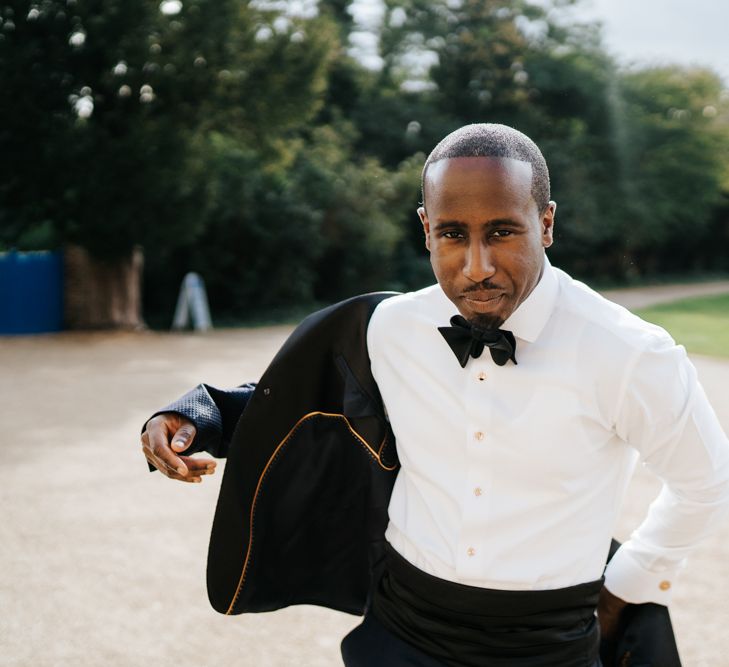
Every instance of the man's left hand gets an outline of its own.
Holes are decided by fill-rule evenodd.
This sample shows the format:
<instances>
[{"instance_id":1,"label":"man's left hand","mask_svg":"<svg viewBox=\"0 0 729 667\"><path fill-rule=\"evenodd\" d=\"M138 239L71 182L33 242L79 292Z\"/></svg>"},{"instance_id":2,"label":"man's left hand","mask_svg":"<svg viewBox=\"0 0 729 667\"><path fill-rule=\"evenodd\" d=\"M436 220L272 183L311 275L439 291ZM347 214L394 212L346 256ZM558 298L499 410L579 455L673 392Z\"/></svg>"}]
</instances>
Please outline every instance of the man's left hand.
<instances>
[{"instance_id":1,"label":"man's left hand","mask_svg":"<svg viewBox=\"0 0 729 667\"><path fill-rule=\"evenodd\" d=\"M610 592L604 585L600 593L597 610L598 620L600 624L601 635L602 639L614 639L619 627L621 614L628 603Z\"/></svg>"}]
</instances>

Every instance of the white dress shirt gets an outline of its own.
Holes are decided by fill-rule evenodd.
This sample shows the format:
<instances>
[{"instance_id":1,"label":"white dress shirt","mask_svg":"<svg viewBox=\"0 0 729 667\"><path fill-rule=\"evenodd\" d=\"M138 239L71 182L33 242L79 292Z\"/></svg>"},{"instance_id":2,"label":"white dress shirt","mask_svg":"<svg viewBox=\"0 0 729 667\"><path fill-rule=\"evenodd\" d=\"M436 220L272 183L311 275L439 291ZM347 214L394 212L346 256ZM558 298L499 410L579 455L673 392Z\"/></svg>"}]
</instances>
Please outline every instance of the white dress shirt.
<instances>
[{"instance_id":1,"label":"white dress shirt","mask_svg":"<svg viewBox=\"0 0 729 667\"><path fill-rule=\"evenodd\" d=\"M436 327L446 326L457 311L438 285L385 300L375 310L368 329L368 352L396 439L401 468L391 497L386 538L403 557L425 572L450 581L489 588L515 590L556 589L601 578L615 521L636 462L640 460L665 483L644 521L613 558L605 573L607 588L625 601L668 603L673 580L690 550L729 511L729 444L682 348L663 329L645 322L551 266L547 260L538 286L503 325L517 337L516 364L495 365L488 350L462 367Z\"/></svg>"}]
</instances>

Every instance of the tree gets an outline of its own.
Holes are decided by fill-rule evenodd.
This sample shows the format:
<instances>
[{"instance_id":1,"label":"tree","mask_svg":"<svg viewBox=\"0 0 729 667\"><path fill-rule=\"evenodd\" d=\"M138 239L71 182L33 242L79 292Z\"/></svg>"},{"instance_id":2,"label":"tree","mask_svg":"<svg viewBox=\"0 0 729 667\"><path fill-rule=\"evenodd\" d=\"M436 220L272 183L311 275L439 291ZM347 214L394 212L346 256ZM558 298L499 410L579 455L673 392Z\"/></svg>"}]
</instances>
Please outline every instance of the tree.
<instances>
[{"instance_id":1,"label":"tree","mask_svg":"<svg viewBox=\"0 0 729 667\"><path fill-rule=\"evenodd\" d=\"M380 36L384 65L379 84L368 99L368 108L383 109L383 116L401 120L399 124L377 124L370 120L362 125L367 147L376 147L390 164L417 150L427 153L444 134L468 122L501 122L520 128L539 144L551 165L553 192L560 203L557 230L558 242L552 252L562 264L576 266L585 255L585 242L597 248L607 237L597 214L612 195L616 158L612 128L613 114L609 100L617 69L603 49L595 26L557 23L548 3L502 1L449 3L417 0L401 1L388 2ZM414 52L433 65L424 70L412 66ZM420 236L412 236L412 255L417 255L422 244ZM408 124L405 118L414 121L415 133L402 132ZM567 6L572 2L553 3Z\"/></svg>"},{"instance_id":2,"label":"tree","mask_svg":"<svg viewBox=\"0 0 729 667\"><path fill-rule=\"evenodd\" d=\"M571 1L549 3L466 0L462 2L411 0L388 1L379 36L384 67L368 101L369 107L386 109L397 124L362 123L364 142L390 161L401 160L408 148L405 133L395 131L410 117L417 121L419 150L428 151L444 133L469 122L502 122L519 128L537 141L550 165L553 194L560 204L553 257L563 267L585 277L626 278L679 268L699 268L707 263L701 259L699 248L706 249L709 220L716 220L726 166L726 96L717 77L709 72L676 68L621 71L603 48L599 26L558 20L557 8L575 3ZM690 242L682 240L686 203L690 202L692 219L696 220ZM432 65L426 69L413 67L415 53Z\"/></svg>"},{"instance_id":3,"label":"tree","mask_svg":"<svg viewBox=\"0 0 729 667\"><path fill-rule=\"evenodd\" d=\"M127 266L136 246L155 250L188 246L202 231L199 201L205 189L205 173L195 152L208 133L222 127L268 153L286 154L275 145L286 142L286 132L305 123L318 109L325 83L324 72L330 56L327 23L283 18L276 12L229 0L188 0L184 3L166 0L158 7L144 0L110 0L80 3L45 0L37 6L17 1L2 4L3 30L0 42L0 81L8 98L20 103L2 106L0 146L5 156L0 189L0 218L3 243L68 243L80 248L85 260L74 267L89 273L72 282L78 285L105 285L109 298L94 299L96 305L128 300L126 308L77 314L83 326L138 326L141 322L138 300L141 262L130 263L138 271L118 270L116 280L108 274L111 266ZM82 305L89 302L79 297L68 302Z\"/></svg>"},{"instance_id":4,"label":"tree","mask_svg":"<svg viewBox=\"0 0 729 667\"><path fill-rule=\"evenodd\" d=\"M181 74L182 54L175 44L184 24L161 14L155 5L139 0L76 3L47 0L37 5L17 1L3 4L3 16L13 18L11 31L6 20L0 50L2 84L10 99L21 102L2 108L0 144L5 155L0 190L0 215L4 224L4 242L23 243L29 237L52 244L70 244L74 250L67 255L67 272L79 293L66 300L77 308L67 314L73 326L140 326L141 316L138 298L142 262L131 259L136 246L178 241L194 231L194 218L179 215L192 195L182 178L187 158L185 132L195 121L173 90L206 95L214 81L213 76L200 77L191 60ZM85 288L97 290L97 298L84 299Z\"/></svg>"},{"instance_id":5,"label":"tree","mask_svg":"<svg viewBox=\"0 0 729 667\"><path fill-rule=\"evenodd\" d=\"M558 21L554 8L577 1L483 0L385 0L383 22L375 28L382 68L366 69L348 46L355 26L345 0L320 0L317 11L293 16L290 5L273 0L164 0L159 6L146 0L39 0L34 4L14 0L0 3L0 151L0 247L32 248L67 245L78 320L86 326L140 325L139 281L145 264L144 296L153 313L169 314L183 273L197 269L206 278L214 311L239 317L256 309L332 300L370 289L418 287L431 278L417 217L419 173L425 154L448 132L468 122L503 122L520 128L540 145L551 167L553 194L560 204L553 259L580 276L622 278L654 271L726 265L727 252L715 243L707 254L707 240L726 233L728 100L718 78L708 71L673 68L621 71L603 49L598 27ZM685 235L687 202L691 217L691 237Z\"/></svg>"},{"instance_id":6,"label":"tree","mask_svg":"<svg viewBox=\"0 0 729 667\"><path fill-rule=\"evenodd\" d=\"M676 271L702 267L702 256L712 243L709 233L717 207L722 203L722 190L726 183L727 163L726 157L729 153L729 108L720 78L709 70L674 66L628 72L622 77L621 86L624 101L624 121L628 129L621 149L624 153L624 191L628 205L622 228L621 249L644 272Z\"/></svg>"}]
</instances>

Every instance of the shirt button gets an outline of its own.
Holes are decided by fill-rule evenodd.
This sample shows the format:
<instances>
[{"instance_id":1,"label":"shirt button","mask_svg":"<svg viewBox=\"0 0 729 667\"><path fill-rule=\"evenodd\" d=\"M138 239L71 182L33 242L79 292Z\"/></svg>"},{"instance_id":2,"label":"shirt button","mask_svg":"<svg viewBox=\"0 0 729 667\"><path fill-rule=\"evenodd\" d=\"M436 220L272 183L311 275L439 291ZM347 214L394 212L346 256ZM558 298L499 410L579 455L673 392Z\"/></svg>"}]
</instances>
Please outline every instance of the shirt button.
<instances>
[{"instance_id":1,"label":"shirt button","mask_svg":"<svg viewBox=\"0 0 729 667\"><path fill-rule=\"evenodd\" d=\"M665 580L660 582L659 587L661 590L665 591L669 589L670 589L671 585L670 581Z\"/></svg>"},{"instance_id":2,"label":"shirt button","mask_svg":"<svg viewBox=\"0 0 729 667\"><path fill-rule=\"evenodd\" d=\"M470 557L474 556L476 552L474 548L473 547L469 547L466 552L469 557Z\"/></svg>"},{"instance_id":3,"label":"shirt button","mask_svg":"<svg viewBox=\"0 0 729 667\"><path fill-rule=\"evenodd\" d=\"M481 371L482 372L478 373L477 378L479 381L483 381L485 380L487 376L485 372Z\"/></svg>"},{"instance_id":4,"label":"shirt button","mask_svg":"<svg viewBox=\"0 0 729 667\"><path fill-rule=\"evenodd\" d=\"M485 436L485 434L481 431L476 431L474 435L475 439L479 441L482 441Z\"/></svg>"},{"instance_id":5,"label":"shirt button","mask_svg":"<svg viewBox=\"0 0 729 667\"><path fill-rule=\"evenodd\" d=\"M477 497L482 495L482 490L480 487L476 487L474 490L474 495L477 496Z\"/></svg>"}]
</instances>

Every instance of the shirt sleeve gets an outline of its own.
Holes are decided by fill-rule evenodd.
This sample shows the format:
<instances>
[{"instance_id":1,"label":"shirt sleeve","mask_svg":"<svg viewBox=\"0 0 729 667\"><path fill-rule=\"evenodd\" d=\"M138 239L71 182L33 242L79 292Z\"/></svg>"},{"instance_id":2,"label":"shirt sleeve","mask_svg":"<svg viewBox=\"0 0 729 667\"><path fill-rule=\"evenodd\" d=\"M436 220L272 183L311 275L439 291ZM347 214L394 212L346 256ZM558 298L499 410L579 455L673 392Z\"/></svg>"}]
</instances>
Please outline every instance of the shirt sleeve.
<instances>
[{"instance_id":1,"label":"shirt sleeve","mask_svg":"<svg viewBox=\"0 0 729 667\"><path fill-rule=\"evenodd\" d=\"M167 406L151 415L149 419L166 412L172 412L187 418L195 425L197 432L190 448L183 453L187 455L205 451L218 458L225 457L236 425L256 387L256 383L247 383L232 389L220 389L204 384L200 384Z\"/></svg>"},{"instance_id":2,"label":"shirt sleeve","mask_svg":"<svg viewBox=\"0 0 729 667\"><path fill-rule=\"evenodd\" d=\"M638 451L643 465L663 481L662 490L650 507L646 518L617 552L605 570L605 585L614 594L631 603L653 602L667 605L677 576L692 548L716 529L729 513L729 443L698 380L696 371L682 346L676 346L668 334L654 338L636 358L628 375L616 412L617 434Z\"/></svg>"}]
</instances>

